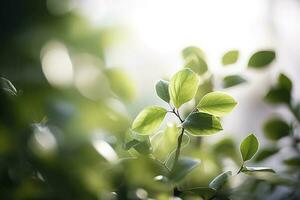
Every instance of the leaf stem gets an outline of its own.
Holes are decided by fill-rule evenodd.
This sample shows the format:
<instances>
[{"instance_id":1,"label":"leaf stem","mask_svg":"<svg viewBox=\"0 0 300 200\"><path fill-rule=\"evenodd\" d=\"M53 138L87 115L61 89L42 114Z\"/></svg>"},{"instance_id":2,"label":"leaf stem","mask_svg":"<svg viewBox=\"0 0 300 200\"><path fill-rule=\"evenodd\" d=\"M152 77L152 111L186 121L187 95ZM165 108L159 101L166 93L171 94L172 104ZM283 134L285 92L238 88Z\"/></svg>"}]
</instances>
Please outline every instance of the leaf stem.
<instances>
[{"instance_id":1,"label":"leaf stem","mask_svg":"<svg viewBox=\"0 0 300 200\"><path fill-rule=\"evenodd\" d=\"M242 170L244 166L244 162L243 162L239 170L236 175L238 175Z\"/></svg>"}]
</instances>

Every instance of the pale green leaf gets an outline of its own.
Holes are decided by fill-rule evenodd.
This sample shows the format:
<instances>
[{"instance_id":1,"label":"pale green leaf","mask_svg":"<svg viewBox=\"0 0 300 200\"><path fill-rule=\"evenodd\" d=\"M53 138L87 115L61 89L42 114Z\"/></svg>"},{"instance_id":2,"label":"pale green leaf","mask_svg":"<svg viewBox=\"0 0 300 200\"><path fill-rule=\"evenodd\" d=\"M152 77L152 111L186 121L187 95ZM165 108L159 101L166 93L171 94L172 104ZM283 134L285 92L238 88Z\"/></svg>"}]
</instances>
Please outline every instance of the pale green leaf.
<instances>
[{"instance_id":1,"label":"pale green leaf","mask_svg":"<svg viewBox=\"0 0 300 200\"><path fill-rule=\"evenodd\" d=\"M236 63L239 57L239 51L235 50L232 50L227 52L223 55L222 60L222 64L224 65L228 65Z\"/></svg>"},{"instance_id":2,"label":"pale green leaf","mask_svg":"<svg viewBox=\"0 0 300 200\"><path fill-rule=\"evenodd\" d=\"M223 83L223 87L226 88L232 87L243 83L247 82L247 80L241 76L239 75L230 75L225 77L224 76Z\"/></svg>"},{"instance_id":3,"label":"pale green leaf","mask_svg":"<svg viewBox=\"0 0 300 200\"><path fill-rule=\"evenodd\" d=\"M266 167L250 167L244 166L241 171L244 173L250 174L256 172L254 173L259 172L268 172L275 173L275 172L272 168Z\"/></svg>"},{"instance_id":4,"label":"pale green leaf","mask_svg":"<svg viewBox=\"0 0 300 200\"><path fill-rule=\"evenodd\" d=\"M255 154L258 151L259 143L255 135L253 134L251 134L245 138L242 142L240 146L240 151L244 162L245 161L250 160Z\"/></svg>"}]
</instances>

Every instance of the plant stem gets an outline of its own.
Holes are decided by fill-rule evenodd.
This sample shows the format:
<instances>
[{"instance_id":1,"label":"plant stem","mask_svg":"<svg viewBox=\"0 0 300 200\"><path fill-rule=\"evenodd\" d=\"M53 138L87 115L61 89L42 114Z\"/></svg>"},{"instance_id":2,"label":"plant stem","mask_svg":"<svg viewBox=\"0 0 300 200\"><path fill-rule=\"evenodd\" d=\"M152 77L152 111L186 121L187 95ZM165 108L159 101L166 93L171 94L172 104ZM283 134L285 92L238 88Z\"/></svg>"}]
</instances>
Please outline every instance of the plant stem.
<instances>
[{"instance_id":1,"label":"plant stem","mask_svg":"<svg viewBox=\"0 0 300 200\"><path fill-rule=\"evenodd\" d=\"M239 170L236 175L238 175L242 170L244 166L244 162L243 162Z\"/></svg>"},{"instance_id":2,"label":"plant stem","mask_svg":"<svg viewBox=\"0 0 300 200\"><path fill-rule=\"evenodd\" d=\"M178 161L180 154L181 148L184 132L185 129L183 128L182 127L180 135L178 137L177 145L175 155L174 161L172 169L173 171ZM180 121L182 124L184 121L181 117L178 110L174 110L176 109L174 107L173 112L177 117Z\"/></svg>"}]
</instances>

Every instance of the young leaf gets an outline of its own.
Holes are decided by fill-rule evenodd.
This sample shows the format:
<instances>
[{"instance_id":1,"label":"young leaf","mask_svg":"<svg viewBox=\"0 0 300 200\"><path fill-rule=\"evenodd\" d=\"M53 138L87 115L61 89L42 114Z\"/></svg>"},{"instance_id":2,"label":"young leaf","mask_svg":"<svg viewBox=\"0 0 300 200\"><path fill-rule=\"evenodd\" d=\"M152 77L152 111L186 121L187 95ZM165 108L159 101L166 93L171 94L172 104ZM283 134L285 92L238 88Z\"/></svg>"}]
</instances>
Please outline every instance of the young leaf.
<instances>
[{"instance_id":1,"label":"young leaf","mask_svg":"<svg viewBox=\"0 0 300 200\"><path fill-rule=\"evenodd\" d=\"M183 104L193 99L197 91L199 83L199 80L197 76L192 70L188 69L183 69L175 74L170 81L169 90L171 101L176 108L178 108Z\"/></svg>"},{"instance_id":2,"label":"young leaf","mask_svg":"<svg viewBox=\"0 0 300 200\"><path fill-rule=\"evenodd\" d=\"M212 180L209 184L209 187L216 190L220 190L222 187L228 180L228 178L232 176L232 172L230 171L226 171L228 172L224 172L219 175Z\"/></svg>"},{"instance_id":3,"label":"young leaf","mask_svg":"<svg viewBox=\"0 0 300 200\"><path fill-rule=\"evenodd\" d=\"M220 122L218 118L212 115L206 113L196 112L195 113L191 113L183 123L182 125L186 130L186 131L195 136L200 136L211 135L223 130L223 129Z\"/></svg>"},{"instance_id":4,"label":"young leaf","mask_svg":"<svg viewBox=\"0 0 300 200\"><path fill-rule=\"evenodd\" d=\"M244 173L250 174L254 172L269 172L274 173L276 172L272 169L267 167L248 167L244 166L241 171Z\"/></svg>"},{"instance_id":5,"label":"young leaf","mask_svg":"<svg viewBox=\"0 0 300 200\"><path fill-rule=\"evenodd\" d=\"M170 172L169 176L169 180L170 180L173 182L179 182L189 173L200 164L201 161L199 160L189 158L185 157L184 158L180 158L177 163L174 169Z\"/></svg>"},{"instance_id":6,"label":"young leaf","mask_svg":"<svg viewBox=\"0 0 300 200\"><path fill-rule=\"evenodd\" d=\"M162 122L167 112L167 110L158 106L152 106L146 108L140 112L133 122L132 126L132 130L142 135L148 135L152 134L158 129Z\"/></svg>"},{"instance_id":7,"label":"young leaf","mask_svg":"<svg viewBox=\"0 0 300 200\"><path fill-rule=\"evenodd\" d=\"M271 140L277 140L282 138L283 137L288 136L290 132L290 128L288 124L280 118L276 117L274 118L272 118L265 122L264 126L263 127L265 137Z\"/></svg>"},{"instance_id":8,"label":"young leaf","mask_svg":"<svg viewBox=\"0 0 300 200\"><path fill-rule=\"evenodd\" d=\"M244 162L251 159L254 156L258 149L259 143L255 135L251 134L245 138L242 142L240 146L240 151Z\"/></svg>"},{"instance_id":9,"label":"young leaf","mask_svg":"<svg viewBox=\"0 0 300 200\"><path fill-rule=\"evenodd\" d=\"M246 82L248 81L241 76L239 75L230 75L225 77L224 76L223 83L223 87L226 88L232 87Z\"/></svg>"},{"instance_id":10,"label":"young leaf","mask_svg":"<svg viewBox=\"0 0 300 200\"><path fill-rule=\"evenodd\" d=\"M236 106L237 102L230 96L222 92L213 92L209 93L202 98L197 106L197 108L201 111L206 112L210 114L214 115L218 117L221 117L227 114L232 111L232 109Z\"/></svg>"},{"instance_id":11,"label":"young leaf","mask_svg":"<svg viewBox=\"0 0 300 200\"><path fill-rule=\"evenodd\" d=\"M239 51L235 50L232 50L227 52L223 55L222 60L222 64L224 65L228 65L236 63L239 57Z\"/></svg>"},{"instance_id":12,"label":"young leaf","mask_svg":"<svg viewBox=\"0 0 300 200\"><path fill-rule=\"evenodd\" d=\"M248 63L248 67L255 68L259 69L264 67L268 65L275 59L276 55L274 51L269 50L265 50L263 51L259 51L253 54L250 58Z\"/></svg>"},{"instance_id":13,"label":"young leaf","mask_svg":"<svg viewBox=\"0 0 300 200\"><path fill-rule=\"evenodd\" d=\"M170 99L169 90L169 82L164 80L161 80L156 83L156 92L159 97L166 102L169 103Z\"/></svg>"}]
</instances>

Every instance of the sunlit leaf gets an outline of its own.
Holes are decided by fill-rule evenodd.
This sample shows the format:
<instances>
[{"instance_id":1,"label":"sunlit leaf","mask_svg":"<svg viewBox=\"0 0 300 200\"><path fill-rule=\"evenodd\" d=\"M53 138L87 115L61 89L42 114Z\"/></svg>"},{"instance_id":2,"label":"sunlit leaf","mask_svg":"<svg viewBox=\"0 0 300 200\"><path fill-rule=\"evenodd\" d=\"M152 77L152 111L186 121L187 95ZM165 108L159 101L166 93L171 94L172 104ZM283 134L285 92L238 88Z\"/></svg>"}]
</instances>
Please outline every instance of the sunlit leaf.
<instances>
[{"instance_id":1,"label":"sunlit leaf","mask_svg":"<svg viewBox=\"0 0 300 200\"><path fill-rule=\"evenodd\" d=\"M159 97L166 102L169 103L170 99L169 90L169 82L164 80L161 80L156 83L156 92Z\"/></svg>"},{"instance_id":2,"label":"sunlit leaf","mask_svg":"<svg viewBox=\"0 0 300 200\"><path fill-rule=\"evenodd\" d=\"M173 182L179 182L189 173L200 164L200 160L193 159L185 157L179 159L174 168L170 173L169 175L169 179Z\"/></svg>"},{"instance_id":3,"label":"sunlit leaf","mask_svg":"<svg viewBox=\"0 0 300 200\"><path fill-rule=\"evenodd\" d=\"M245 161L250 160L255 154L257 152L259 145L259 143L255 135L251 134L245 138L242 142L240 146L240 151L244 162Z\"/></svg>"},{"instance_id":4,"label":"sunlit leaf","mask_svg":"<svg viewBox=\"0 0 300 200\"><path fill-rule=\"evenodd\" d=\"M268 65L275 59L276 55L274 51L270 50L262 50L264 51L259 51L253 54L250 58L248 63L248 67L259 69L264 67Z\"/></svg>"},{"instance_id":5,"label":"sunlit leaf","mask_svg":"<svg viewBox=\"0 0 300 200\"><path fill-rule=\"evenodd\" d=\"M187 68L189 68L197 74L199 75L203 75L206 71L207 73L208 67L206 61L202 58L198 56L194 56L196 57L190 57L186 62L184 66Z\"/></svg>"},{"instance_id":6,"label":"sunlit leaf","mask_svg":"<svg viewBox=\"0 0 300 200\"><path fill-rule=\"evenodd\" d=\"M178 108L183 104L193 99L197 91L199 83L199 80L197 76L192 70L188 69L183 69L175 74L172 78L169 85L169 90L171 101L176 108Z\"/></svg>"},{"instance_id":7,"label":"sunlit leaf","mask_svg":"<svg viewBox=\"0 0 300 200\"><path fill-rule=\"evenodd\" d=\"M189 115L182 125L186 130L186 131L195 136L200 136L211 135L223 130L222 126L218 118L212 115L206 113L196 112Z\"/></svg>"},{"instance_id":8,"label":"sunlit leaf","mask_svg":"<svg viewBox=\"0 0 300 200\"><path fill-rule=\"evenodd\" d=\"M184 59L189 59L189 57L192 57L196 55L197 56L202 57L200 58L205 59L205 55L204 51L197 47L193 46L189 46L189 47L184 48L182 52L182 55Z\"/></svg>"},{"instance_id":9,"label":"sunlit leaf","mask_svg":"<svg viewBox=\"0 0 300 200\"><path fill-rule=\"evenodd\" d=\"M278 117L274 117L265 122L264 126L263 127L265 137L271 140L276 140L281 139L281 138L289 135L290 131L290 127L285 121Z\"/></svg>"},{"instance_id":10,"label":"sunlit leaf","mask_svg":"<svg viewBox=\"0 0 300 200\"><path fill-rule=\"evenodd\" d=\"M227 171L222 173L216 177L209 183L209 187L216 190L220 190L221 189L223 185L225 185L229 178L230 177L232 176L232 172L231 171Z\"/></svg>"},{"instance_id":11,"label":"sunlit leaf","mask_svg":"<svg viewBox=\"0 0 300 200\"><path fill-rule=\"evenodd\" d=\"M202 98L197 106L197 108L201 111L206 112L213 115L220 117L221 117L227 114L233 110L237 103L233 98L225 93L221 92L213 92L209 93Z\"/></svg>"},{"instance_id":12,"label":"sunlit leaf","mask_svg":"<svg viewBox=\"0 0 300 200\"><path fill-rule=\"evenodd\" d=\"M213 80L213 76L211 74L207 79L203 80L201 81L203 82L200 82L198 89L195 96L195 102L199 102L203 97L204 96L208 93L212 92L214 88Z\"/></svg>"},{"instance_id":13,"label":"sunlit leaf","mask_svg":"<svg viewBox=\"0 0 300 200\"><path fill-rule=\"evenodd\" d=\"M244 166L241 171L244 173L250 174L256 172L268 172L275 173L275 172L272 168L266 167L250 167Z\"/></svg>"},{"instance_id":14,"label":"sunlit leaf","mask_svg":"<svg viewBox=\"0 0 300 200\"><path fill-rule=\"evenodd\" d=\"M223 83L223 87L226 88L232 87L243 83L247 82L247 80L241 76L239 75L230 75L225 77L224 76Z\"/></svg>"},{"instance_id":15,"label":"sunlit leaf","mask_svg":"<svg viewBox=\"0 0 300 200\"><path fill-rule=\"evenodd\" d=\"M222 64L224 65L228 65L236 63L239 57L239 51L235 50L232 50L227 52L223 55L222 60Z\"/></svg>"},{"instance_id":16,"label":"sunlit leaf","mask_svg":"<svg viewBox=\"0 0 300 200\"><path fill-rule=\"evenodd\" d=\"M160 126L167 112L167 110L163 108L156 106L152 106L146 108L140 112L133 122L132 126L132 130L142 135L149 135L155 133L155 132Z\"/></svg>"}]
</instances>

